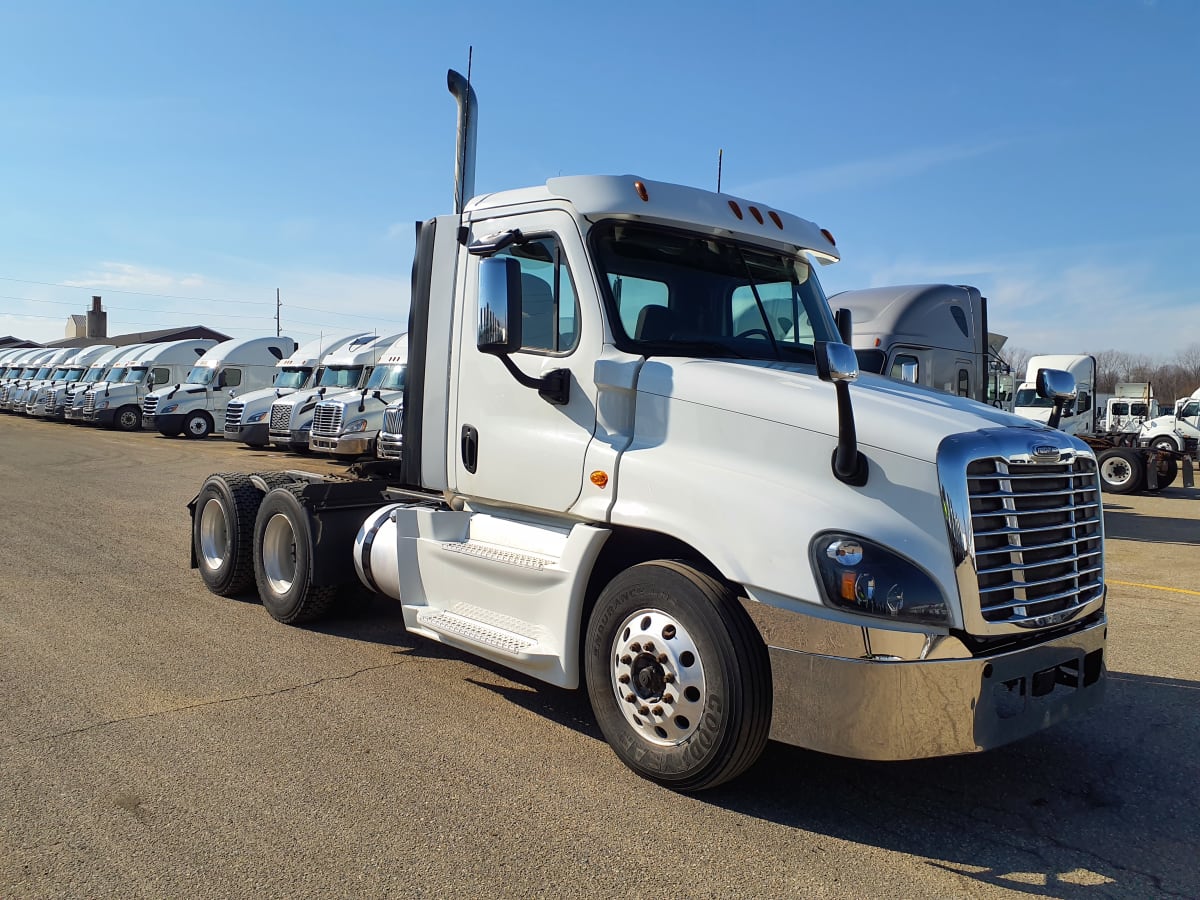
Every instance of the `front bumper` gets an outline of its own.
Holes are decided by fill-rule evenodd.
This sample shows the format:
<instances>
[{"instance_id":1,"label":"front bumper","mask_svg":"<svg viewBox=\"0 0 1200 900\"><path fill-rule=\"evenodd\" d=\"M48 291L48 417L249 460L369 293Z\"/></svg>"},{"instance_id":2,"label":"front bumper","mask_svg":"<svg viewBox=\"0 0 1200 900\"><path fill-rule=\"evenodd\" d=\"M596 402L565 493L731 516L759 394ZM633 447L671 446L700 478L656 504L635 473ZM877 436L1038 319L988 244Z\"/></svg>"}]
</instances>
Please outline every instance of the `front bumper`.
<instances>
[{"instance_id":1,"label":"front bumper","mask_svg":"<svg viewBox=\"0 0 1200 900\"><path fill-rule=\"evenodd\" d=\"M270 442L269 425L268 421L238 426L227 426L223 434L224 438L244 443L253 446L265 446Z\"/></svg>"},{"instance_id":2,"label":"front bumper","mask_svg":"<svg viewBox=\"0 0 1200 900\"><path fill-rule=\"evenodd\" d=\"M387 434L380 432L377 442L377 456L382 459L398 460L402 459L403 441L398 435Z\"/></svg>"},{"instance_id":3,"label":"front bumper","mask_svg":"<svg viewBox=\"0 0 1200 900\"><path fill-rule=\"evenodd\" d=\"M359 456L373 453L376 433L369 432L333 437L327 437L310 434L309 441L310 449L318 452L329 453L340 456Z\"/></svg>"},{"instance_id":4,"label":"front bumper","mask_svg":"<svg viewBox=\"0 0 1200 900\"><path fill-rule=\"evenodd\" d=\"M891 661L841 657L769 647L774 687L772 739L840 756L878 760L901 760L970 753L994 748L1034 733L1094 706L1102 698L1106 684L1105 647L1107 620L1103 618L1077 632L1032 647L980 657Z\"/></svg>"},{"instance_id":5,"label":"front bumper","mask_svg":"<svg viewBox=\"0 0 1200 900\"><path fill-rule=\"evenodd\" d=\"M150 416L143 415L142 424L143 429L152 429L167 437L173 437L183 433L185 414L181 413L173 413L171 414L161 414Z\"/></svg>"}]
</instances>

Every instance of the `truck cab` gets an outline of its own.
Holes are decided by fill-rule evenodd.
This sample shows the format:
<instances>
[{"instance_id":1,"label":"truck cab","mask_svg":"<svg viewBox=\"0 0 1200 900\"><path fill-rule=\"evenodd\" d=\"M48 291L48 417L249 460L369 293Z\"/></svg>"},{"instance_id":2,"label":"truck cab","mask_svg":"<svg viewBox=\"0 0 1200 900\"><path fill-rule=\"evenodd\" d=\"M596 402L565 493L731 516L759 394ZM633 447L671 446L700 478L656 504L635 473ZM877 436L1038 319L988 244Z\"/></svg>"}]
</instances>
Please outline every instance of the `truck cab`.
<instances>
[{"instance_id":1,"label":"truck cab","mask_svg":"<svg viewBox=\"0 0 1200 900\"><path fill-rule=\"evenodd\" d=\"M59 377L42 386L28 398L26 412L30 415L46 418L62 417L63 399L69 391L73 391L95 362L103 358L116 349L111 345L94 345L80 349L79 353L64 366Z\"/></svg>"},{"instance_id":2,"label":"truck cab","mask_svg":"<svg viewBox=\"0 0 1200 900\"><path fill-rule=\"evenodd\" d=\"M33 381L47 377L62 354L62 350L42 348L23 358L21 367L11 374L0 389L0 411L13 411L17 395L23 396L29 384Z\"/></svg>"},{"instance_id":3,"label":"truck cab","mask_svg":"<svg viewBox=\"0 0 1200 900\"><path fill-rule=\"evenodd\" d=\"M289 337L259 337L227 341L213 346L195 361L187 375L180 381L157 388L146 395L142 408L144 425L168 437L184 436L194 439L204 439L215 430L224 431L224 417L228 400L242 391L250 392L269 386L279 362L296 351L296 343Z\"/></svg>"},{"instance_id":4,"label":"truck cab","mask_svg":"<svg viewBox=\"0 0 1200 900\"><path fill-rule=\"evenodd\" d=\"M269 433L271 444L282 449L308 453L311 428L317 404L326 398L352 390L361 390L370 378L376 364L386 349L400 336L395 334L379 336L373 334L359 337L325 359L322 373L314 386L276 400L271 407Z\"/></svg>"},{"instance_id":5,"label":"truck cab","mask_svg":"<svg viewBox=\"0 0 1200 900\"><path fill-rule=\"evenodd\" d=\"M117 348L116 352L108 359L107 366L99 373L93 370L88 373L86 386L75 391L71 406L64 410L64 418L69 422L91 425L96 424L96 413L98 405L103 403L112 385L120 382L132 360L137 358L149 344L134 344Z\"/></svg>"},{"instance_id":6,"label":"truck cab","mask_svg":"<svg viewBox=\"0 0 1200 900\"><path fill-rule=\"evenodd\" d=\"M230 401L226 408L224 437L255 447L269 446L269 429L272 404L279 399L316 384L323 370L324 360L352 342L368 336L364 333L355 333L321 338L297 349L294 353L277 364L277 372L270 387L241 394Z\"/></svg>"},{"instance_id":7,"label":"truck cab","mask_svg":"<svg viewBox=\"0 0 1200 900\"><path fill-rule=\"evenodd\" d=\"M140 431L142 403L155 386L184 380L195 364L218 342L211 339L187 339L146 345L140 353L127 357L124 371L119 381L110 381L102 397L98 398L94 410L94 423L124 431Z\"/></svg>"},{"instance_id":8,"label":"truck cab","mask_svg":"<svg viewBox=\"0 0 1200 900\"><path fill-rule=\"evenodd\" d=\"M315 407L308 446L314 452L353 457L374 454L376 438L383 424L385 408L394 401L402 400L408 359L408 338L404 334L385 350L367 380L360 389L349 391L321 400Z\"/></svg>"},{"instance_id":9,"label":"truck cab","mask_svg":"<svg viewBox=\"0 0 1200 900\"><path fill-rule=\"evenodd\" d=\"M1138 443L1143 446L1159 447L1180 452L1195 451L1200 440L1200 390L1178 405L1175 414L1161 416L1144 423L1138 434Z\"/></svg>"}]
</instances>

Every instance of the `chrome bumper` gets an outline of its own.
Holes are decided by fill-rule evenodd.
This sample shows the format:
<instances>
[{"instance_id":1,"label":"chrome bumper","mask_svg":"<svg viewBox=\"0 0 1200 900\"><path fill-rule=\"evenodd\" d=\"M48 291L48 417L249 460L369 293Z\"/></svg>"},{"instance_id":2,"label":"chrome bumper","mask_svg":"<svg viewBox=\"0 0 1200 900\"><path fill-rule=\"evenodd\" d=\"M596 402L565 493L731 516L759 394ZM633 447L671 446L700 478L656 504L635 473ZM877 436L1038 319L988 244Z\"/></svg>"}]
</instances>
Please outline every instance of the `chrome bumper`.
<instances>
[{"instance_id":1,"label":"chrome bumper","mask_svg":"<svg viewBox=\"0 0 1200 900\"><path fill-rule=\"evenodd\" d=\"M347 435L332 438L314 435L309 436L309 446L311 450L339 455L347 455L358 456L372 453L375 439L375 433Z\"/></svg>"},{"instance_id":2,"label":"chrome bumper","mask_svg":"<svg viewBox=\"0 0 1200 900\"><path fill-rule=\"evenodd\" d=\"M772 739L840 756L878 760L898 760L970 753L990 749L1030 735L1095 705L1101 699L1106 681L1104 652L1107 620L1103 619L1083 630L1034 647L983 657L889 661L841 657L769 647L774 687Z\"/></svg>"},{"instance_id":3,"label":"chrome bumper","mask_svg":"<svg viewBox=\"0 0 1200 900\"><path fill-rule=\"evenodd\" d=\"M402 458L403 441L399 436L393 435L388 435L380 432L377 442L377 457L382 459L399 460Z\"/></svg>"}]
</instances>

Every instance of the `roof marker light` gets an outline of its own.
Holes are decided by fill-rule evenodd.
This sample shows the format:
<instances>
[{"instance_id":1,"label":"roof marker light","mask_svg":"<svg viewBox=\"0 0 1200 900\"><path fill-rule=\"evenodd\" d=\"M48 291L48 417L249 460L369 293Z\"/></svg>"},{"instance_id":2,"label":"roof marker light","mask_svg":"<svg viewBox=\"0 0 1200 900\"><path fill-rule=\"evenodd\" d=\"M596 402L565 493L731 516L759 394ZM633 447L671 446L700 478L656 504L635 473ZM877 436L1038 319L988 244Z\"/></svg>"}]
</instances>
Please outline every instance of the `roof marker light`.
<instances>
[{"instance_id":1,"label":"roof marker light","mask_svg":"<svg viewBox=\"0 0 1200 900\"><path fill-rule=\"evenodd\" d=\"M783 230L783 224L781 218L776 211L769 211L768 215L774 224L776 225L778 229Z\"/></svg>"},{"instance_id":2,"label":"roof marker light","mask_svg":"<svg viewBox=\"0 0 1200 900\"><path fill-rule=\"evenodd\" d=\"M648 192L643 182L639 181L634 181L634 187L638 195L643 202L648 202Z\"/></svg>"},{"instance_id":3,"label":"roof marker light","mask_svg":"<svg viewBox=\"0 0 1200 900\"><path fill-rule=\"evenodd\" d=\"M830 244L836 247L836 242L831 232L824 228L820 228L820 233L828 240Z\"/></svg>"},{"instance_id":4,"label":"roof marker light","mask_svg":"<svg viewBox=\"0 0 1200 900\"><path fill-rule=\"evenodd\" d=\"M738 220L743 219L743 214L738 204L733 200L729 200L728 203L730 208Z\"/></svg>"},{"instance_id":5,"label":"roof marker light","mask_svg":"<svg viewBox=\"0 0 1200 900\"><path fill-rule=\"evenodd\" d=\"M750 206L749 209L750 213L759 224L763 224L764 220L762 215L760 211L754 206Z\"/></svg>"}]
</instances>

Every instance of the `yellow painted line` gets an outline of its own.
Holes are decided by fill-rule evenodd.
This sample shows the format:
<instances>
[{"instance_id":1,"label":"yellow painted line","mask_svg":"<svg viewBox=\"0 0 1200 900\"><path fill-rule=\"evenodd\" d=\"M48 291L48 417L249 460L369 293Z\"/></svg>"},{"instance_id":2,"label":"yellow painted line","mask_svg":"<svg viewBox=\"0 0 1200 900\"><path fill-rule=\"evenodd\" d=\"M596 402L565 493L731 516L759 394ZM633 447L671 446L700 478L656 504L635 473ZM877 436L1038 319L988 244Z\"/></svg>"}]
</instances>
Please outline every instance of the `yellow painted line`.
<instances>
[{"instance_id":1,"label":"yellow painted line","mask_svg":"<svg viewBox=\"0 0 1200 900\"><path fill-rule=\"evenodd\" d=\"M1168 592L1178 593L1196 596L1200 596L1200 591L1168 587L1158 585L1119 581L1110 579L1106 579L1107 583L1110 584L1143 588Z\"/></svg>"}]
</instances>

